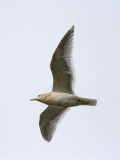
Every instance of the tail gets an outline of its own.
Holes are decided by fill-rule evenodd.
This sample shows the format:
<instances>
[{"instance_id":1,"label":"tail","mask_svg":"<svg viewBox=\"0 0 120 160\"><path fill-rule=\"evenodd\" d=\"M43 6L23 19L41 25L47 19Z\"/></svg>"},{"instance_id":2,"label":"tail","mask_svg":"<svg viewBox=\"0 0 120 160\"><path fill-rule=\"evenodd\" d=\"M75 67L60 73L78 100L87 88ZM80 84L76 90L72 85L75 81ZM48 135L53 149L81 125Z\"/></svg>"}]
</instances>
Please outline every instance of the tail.
<instances>
[{"instance_id":1,"label":"tail","mask_svg":"<svg viewBox=\"0 0 120 160\"><path fill-rule=\"evenodd\" d=\"M97 102L97 100L95 99L82 98L80 98L81 105L87 105L92 106L96 106Z\"/></svg>"}]
</instances>

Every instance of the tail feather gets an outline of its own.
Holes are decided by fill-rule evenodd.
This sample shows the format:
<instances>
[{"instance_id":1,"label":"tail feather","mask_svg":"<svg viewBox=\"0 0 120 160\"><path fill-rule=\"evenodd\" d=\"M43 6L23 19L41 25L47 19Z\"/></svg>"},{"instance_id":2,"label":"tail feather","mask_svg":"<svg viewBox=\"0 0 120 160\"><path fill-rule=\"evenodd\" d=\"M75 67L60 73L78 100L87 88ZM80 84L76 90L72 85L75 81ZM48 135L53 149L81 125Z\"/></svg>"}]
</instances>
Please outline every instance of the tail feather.
<instances>
[{"instance_id":1,"label":"tail feather","mask_svg":"<svg viewBox=\"0 0 120 160\"><path fill-rule=\"evenodd\" d=\"M97 102L97 100L95 99L82 98L80 98L81 104L82 105L83 105L96 106Z\"/></svg>"}]
</instances>

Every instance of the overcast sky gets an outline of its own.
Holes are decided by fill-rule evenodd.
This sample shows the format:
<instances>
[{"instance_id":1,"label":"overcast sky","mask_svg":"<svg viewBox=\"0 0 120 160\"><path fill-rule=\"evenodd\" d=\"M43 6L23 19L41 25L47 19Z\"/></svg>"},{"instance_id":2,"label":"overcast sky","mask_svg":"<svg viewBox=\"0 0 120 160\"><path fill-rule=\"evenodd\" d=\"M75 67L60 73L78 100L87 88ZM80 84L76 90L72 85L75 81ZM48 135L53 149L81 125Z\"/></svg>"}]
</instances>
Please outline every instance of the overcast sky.
<instances>
[{"instance_id":1,"label":"overcast sky","mask_svg":"<svg viewBox=\"0 0 120 160\"><path fill-rule=\"evenodd\" d=\"M22 0L18 1L12 0L0 0L0 159L3 160L49 160L107 160L120 160L120 0L63 0ZM95 98L99 101L96 107L85 106L73 107L66 115L58 127L54 136L50 143L45 142L40 134L39 125L39 114L45 109L46 105L38 102L32 102L28 100L42 93L45 93L51 90L52 86L52 75L49 66L54 51L62 37L73 24L75 25L74 50L73 54L75 71L76 75L75 92L78 96L91 98Z\"/></svg>"}]
</instances>

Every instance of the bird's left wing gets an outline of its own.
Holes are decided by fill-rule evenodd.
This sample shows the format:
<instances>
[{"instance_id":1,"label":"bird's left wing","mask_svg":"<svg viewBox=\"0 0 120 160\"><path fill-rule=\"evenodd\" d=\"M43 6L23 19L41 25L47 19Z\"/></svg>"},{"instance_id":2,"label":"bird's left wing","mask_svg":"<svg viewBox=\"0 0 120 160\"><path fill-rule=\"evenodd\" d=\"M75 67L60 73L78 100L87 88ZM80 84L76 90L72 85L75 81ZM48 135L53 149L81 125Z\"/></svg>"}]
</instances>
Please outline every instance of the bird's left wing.
<instances>
[{"instance_id":1,"label":"bird's left wing","mask_svg":"<svg viewBox=\"0 0 120 160\"><path fill-rule=\"evenodd\" d=\"M73 94L74 76L74 72L72 60L72 48L73 44L74 30L74 25L64 36L60 42L53 55L50 66L52 72L53 78L53 86L52 91L56 92L60 92Z\"/></svg>"},{"instance_id":2,"label":"bird's left wing","mask_svg":"<svg viewBox=\"0 0 120 160\"><path fill-rule=\"evenodd\" d=\"M62 118L65 113L65 112L69 110L69 108L57 107L53 106L49 106L41 113L40 117L39 124L41 132L41 133L43 137L46 141L50 142L50 141L52 138L55 131L57 125Z\"/></svg>"}]
</instances>

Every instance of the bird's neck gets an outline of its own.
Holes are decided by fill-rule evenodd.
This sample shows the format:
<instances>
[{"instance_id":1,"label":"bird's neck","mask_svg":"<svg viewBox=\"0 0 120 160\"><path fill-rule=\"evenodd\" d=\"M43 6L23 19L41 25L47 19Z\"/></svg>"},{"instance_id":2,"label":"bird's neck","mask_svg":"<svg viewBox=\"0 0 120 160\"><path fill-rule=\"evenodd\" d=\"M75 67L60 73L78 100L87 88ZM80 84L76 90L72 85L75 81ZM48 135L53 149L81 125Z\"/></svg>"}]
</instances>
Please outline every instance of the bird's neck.
<instances>
[{"instance_id":1,"label":"bird's neck","mask_svg":"<svg viewBox=\"0 0 120 160\"><path fill-rule=\"evenodd\" d=\"M43 94L42 93L40 101L43 103L48 104L49 100L51 96L51 92Z\"/></svg>"}]
</instances>

